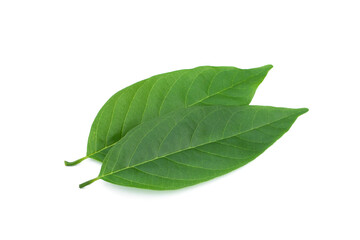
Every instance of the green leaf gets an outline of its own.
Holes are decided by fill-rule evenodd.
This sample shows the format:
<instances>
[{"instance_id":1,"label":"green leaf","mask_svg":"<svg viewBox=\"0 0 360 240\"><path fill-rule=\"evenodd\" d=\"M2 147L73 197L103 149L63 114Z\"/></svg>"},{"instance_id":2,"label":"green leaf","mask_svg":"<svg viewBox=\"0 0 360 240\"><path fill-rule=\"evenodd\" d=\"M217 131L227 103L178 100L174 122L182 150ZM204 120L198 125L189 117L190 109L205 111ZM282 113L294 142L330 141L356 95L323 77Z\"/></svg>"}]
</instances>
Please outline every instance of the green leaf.
<instances>
[{"instance_id":1,"label":"green leaf","mask_svg":"<svg viewBox=\"0 0 360 240\"><path fill-rule=\"evenodd\" d=\"M102 161L111 147L119 141L130 130L143 122L165 114L175 110L194 106L207 105L248 105L252 99L257 88L272 67L270 64L259 68L245 70L232 67L217 67L205 66L192 69L182 70L157 75L132 85L118 92L109 99L101 109L93 122L88 140L87 153L85 157L73 162L65 162L66 165L75 165L89 157Z\"/></svg>"},{"instance_id":2,"label":"green leaf","mask_svg":"<svg viewBox=\"0 0 360 240\"><path fill-rule=\"evenodd\" d=\"M111 149L104 160L100 173L98 177L79 185L83 187L99 179L120 185L157 190L168 190L181 188L203 182L229 172L246 164L262 153L286 132L300 115L308 111L308 109L293 109L257 106L201 106L174 111L165 115L143 123L132 130L115 145Z\"/></svg>"}]
</instances>

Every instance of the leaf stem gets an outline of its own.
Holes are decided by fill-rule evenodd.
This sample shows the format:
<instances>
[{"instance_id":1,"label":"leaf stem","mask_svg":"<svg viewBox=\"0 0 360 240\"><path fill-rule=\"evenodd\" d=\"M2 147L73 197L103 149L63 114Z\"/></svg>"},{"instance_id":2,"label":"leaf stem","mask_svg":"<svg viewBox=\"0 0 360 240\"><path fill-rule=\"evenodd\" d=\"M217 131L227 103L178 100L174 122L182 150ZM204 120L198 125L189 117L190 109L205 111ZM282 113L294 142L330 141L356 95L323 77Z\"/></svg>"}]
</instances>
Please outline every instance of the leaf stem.
<instances>
[{"instance_id":1,"label":"leaf stem","mask_svg":"<svg viewBox=\"0 0 360 240\"><path fill-rule=\"evenodd\" d=\"M84 160L88 158L90 156L86 156L84 157L79 159L75 161L70 162L66 161L64 161L66 167L67 166L74 166L80 163Z\"/></svg>"},{"instance_id":2,"label":"leaf stem","mask_svg":"<svg viewBox=\"0 0 360 240\"><path fill-rule=\"evenodd\" d=\"M100 179L99 177L92 179L80 184L79 183L79 188L82 188Z\"/></svg>"}]
</instances>

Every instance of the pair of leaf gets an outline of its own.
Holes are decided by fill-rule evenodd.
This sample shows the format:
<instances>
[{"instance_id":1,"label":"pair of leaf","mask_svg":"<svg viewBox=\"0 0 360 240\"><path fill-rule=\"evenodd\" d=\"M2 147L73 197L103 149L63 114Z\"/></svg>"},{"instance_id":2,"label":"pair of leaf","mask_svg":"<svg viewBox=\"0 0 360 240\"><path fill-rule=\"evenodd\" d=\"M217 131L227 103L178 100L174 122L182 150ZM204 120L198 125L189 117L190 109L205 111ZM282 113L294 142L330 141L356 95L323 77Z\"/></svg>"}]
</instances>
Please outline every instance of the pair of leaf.
<instances>
[{"instance_id":1,"label":"pair of leaf","mask_svg":"<svg viewBox=\"0 0 360 240\"><path fill-rule=\"evenodd\" d=\"M194 69L177 71L158 75L125 88L112 96L99 112L92 126L88 142L87 156L72 163L66 162L66 165L74 165L89 157L96 159L103 162L99 177L79 185L83 187L99 179L121 185L159 190L176 189L196 184L224 174L237 168L254 159L286 132L298 116L307 111L307 109L290 109L254 106L243 106L249 104L258 86L262 81L272 66L268 65L260 68L244 70L231 67L199 67Z\"/></svg>"}]
</instances>

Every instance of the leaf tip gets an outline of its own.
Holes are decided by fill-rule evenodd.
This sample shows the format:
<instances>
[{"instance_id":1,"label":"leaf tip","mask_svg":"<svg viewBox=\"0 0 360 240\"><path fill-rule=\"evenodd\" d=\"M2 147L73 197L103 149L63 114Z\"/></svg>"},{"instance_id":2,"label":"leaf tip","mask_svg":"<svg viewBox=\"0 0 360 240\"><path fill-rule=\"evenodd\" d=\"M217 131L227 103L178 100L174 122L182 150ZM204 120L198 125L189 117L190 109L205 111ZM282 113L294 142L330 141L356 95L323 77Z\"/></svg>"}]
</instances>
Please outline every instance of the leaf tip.
<instances>
[{"instance_id":1,"label":"leaf tip","mask_svg":"<svg viewBox=\"0 0 360 240\"><path fill-rule=\"evenodd\" d=\"M272 69L273 67L273 65L269 64L264 66L268 71Z\"/></svg>"},{"instance_id":2,"label":"leaf tip","mask_svg":"<svg viewBox=\"0 0 360 240\"><path fill-rule=\"evenodd\" d=\"M299 108L298 110L297 108L299 115L299 116L303 114L304 114L310 110L307 108Z\"/></svg>"},{"instance_id":3,"label":"leaf tip","mask_svg":"<svg viewBox=\"0 0 360 240\"><path fill-rule=\"evenodd\" d=\"M268 65L265 65L261 67L257 68L258 69L264 72L268 73L273 67L274 66L270 64L266 64Z\"/></svg>"}]
</instances>

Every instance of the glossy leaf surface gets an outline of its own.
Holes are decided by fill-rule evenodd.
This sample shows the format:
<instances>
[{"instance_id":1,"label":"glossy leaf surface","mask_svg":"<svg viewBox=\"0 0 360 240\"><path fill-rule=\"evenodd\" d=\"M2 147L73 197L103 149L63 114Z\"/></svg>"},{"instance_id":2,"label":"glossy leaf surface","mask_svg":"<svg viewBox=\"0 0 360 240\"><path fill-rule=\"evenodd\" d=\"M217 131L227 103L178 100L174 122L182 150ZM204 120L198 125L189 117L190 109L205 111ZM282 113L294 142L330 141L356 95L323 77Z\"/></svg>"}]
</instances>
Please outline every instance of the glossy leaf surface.
<instances>
[{"instance_id":1,"label":"glossy leaf surface","mask_svg":"<svg viewBox=\"0 0 360 240\"><path fill-rule=\"evenodd\" d=\"M104 161L98 178L91 180L79 186L83 187L99 179L120 185L157 190L167 190L181 188L199 183L227 173L244 165L254 159L263 152L285 133L299 116L307 111L307 109L293 109L257 106L242 106L238 107L220 106L201 106L176 111L143 123L132 130L116 144L111 148Z\"/></svg>"},{"instance_id":2,"label":"glossy leaf surface","mask_svg":"<svg viewBox=\"0 0 360 240\"><path fill-rule=\"evenodd\" d=\"M73 165L89 157L102 161L111 147L124 136L131 129L143 122L175 110L194 106L207 105L248 105L251 101L257 88L272 67L270 64L259 68L249 69L240 69L233 67L216 67L206 66L160 74L132 85L118 92L109 99L101 109L95 119L92 125L88 140L87 152L87 156L79 160L73 164L67 162L67 165Z\"/></svg>"}]
</instances>

